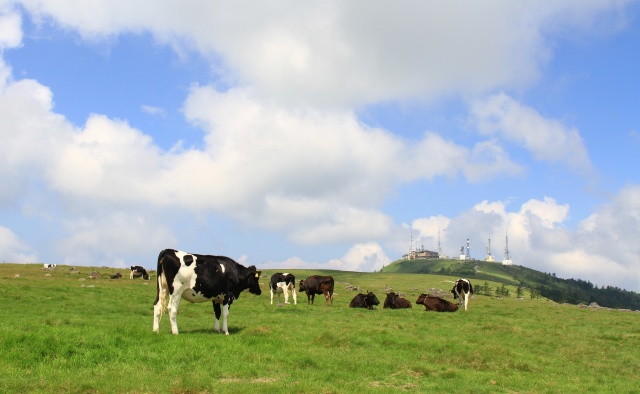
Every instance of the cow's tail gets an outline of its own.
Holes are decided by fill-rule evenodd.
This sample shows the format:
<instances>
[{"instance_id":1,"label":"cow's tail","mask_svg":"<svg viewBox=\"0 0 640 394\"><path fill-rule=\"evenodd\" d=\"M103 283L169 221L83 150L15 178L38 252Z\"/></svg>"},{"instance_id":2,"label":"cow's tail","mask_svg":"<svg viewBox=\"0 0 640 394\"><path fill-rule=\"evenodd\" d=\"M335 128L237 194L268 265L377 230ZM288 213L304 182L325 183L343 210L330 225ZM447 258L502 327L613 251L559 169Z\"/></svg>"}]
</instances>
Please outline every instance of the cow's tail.
<instances>
[{"instance_id":1,"label":"cow's tail","mask_svg":"<svg viewBox=\"0 0 640 394\"><path fill-rule=\"evenodd\" d=\"M154 305L160 304L160 316L161 318L167 308L167 300L168 286L163 266L163 259L165 251L164 249L158 256L157 273L157 294L156 299Z\"/></svg>"}]
</instances>

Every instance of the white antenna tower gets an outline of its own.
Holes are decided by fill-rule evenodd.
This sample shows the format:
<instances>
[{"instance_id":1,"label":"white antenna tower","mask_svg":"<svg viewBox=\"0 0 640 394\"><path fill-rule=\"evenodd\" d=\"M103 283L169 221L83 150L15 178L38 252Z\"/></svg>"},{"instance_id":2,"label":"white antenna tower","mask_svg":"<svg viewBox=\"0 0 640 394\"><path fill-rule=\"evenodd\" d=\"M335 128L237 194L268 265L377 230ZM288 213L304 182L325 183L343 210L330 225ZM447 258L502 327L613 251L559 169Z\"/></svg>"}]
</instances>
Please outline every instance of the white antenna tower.
<instances>
[{"instance_id":1,"label":"white antenna tower","mask_svg":"<svg viewBox=\"0 0 640 394\"><path fill-rule=\"evenodd\" d=\"M439 228L438 235L438 254L439 258L446 258L443 253L442 250L441 245L440 234L440 230Z\"/></svg>"},{"instance_id":2,"label":"white antenna tower","mask_svg":"<svg viewBox=\"0 0 640 394\"><path fill-rule=\"evenodd\" d=\"M407 255L407 259L410 260L412 259L413 246L413 242L412 227L410 227L410 245L409 250Z\"/></svg>"},{"instance_id":3,"label":"white antenna tower","mask_svg":"<svg viewBox=\"0 0 640 394\"><path fill-rule=\"evenodd\" d=\"M505 244L504 255L502 263L502 265L512 265L512 261L510 257L508 246L508 234L509 233L505 232Z\"/></svg>"},{"instance_id":4,"label":"white antenna tower","mask_svg":"<svg viewBox=\"0 0 640 394\"><path fill-rule=\"evenodd\" d=\"M489 236L486 250L486 254L485 261L489 262L493 262L494 261L494 257L492 256L491 249L491 239L489 234Z\"/></svg>"},{"instance_id":5,"label":"white antenna tower","mask_svg":"<svg viewBox=\"0 0 640 394\"><path fill-rule=\"evenodd\" d=\"M467 238L466 243L466 257L465 255L466 260L470 260L470 240L471 239Z\"/></svg>"}]
</instances>

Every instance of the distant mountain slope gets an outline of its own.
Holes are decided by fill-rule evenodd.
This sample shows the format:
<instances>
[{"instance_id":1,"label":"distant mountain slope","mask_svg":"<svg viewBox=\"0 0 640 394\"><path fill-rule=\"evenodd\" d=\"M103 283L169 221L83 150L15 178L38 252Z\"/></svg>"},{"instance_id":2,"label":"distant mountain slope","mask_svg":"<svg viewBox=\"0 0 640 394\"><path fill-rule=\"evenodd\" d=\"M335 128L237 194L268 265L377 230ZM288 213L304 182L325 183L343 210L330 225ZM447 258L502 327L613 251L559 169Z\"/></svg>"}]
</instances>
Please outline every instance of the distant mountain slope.
<instances>
[{"instance_id":1,"label":"distant mountain slope","mask_svg":"<svg viewBox=\"0 0 640 394\"><path fill-rule=\"evenodd\" d=\"M640 310L640 294L615 287L608 286L598 288L590 282L577 279L563 279L557 277L553 274L545 273L517 265L505 266L497 262L489 262L473 260L467 261L448 259L419 259L415 260L398 260L383 268L380 272L391 273L420 273L458 276L473 279L476 286L481 285L483 280L498 282L513 286L521 286L556 302L576 304L589 304L595 301L599 306L614 308Z\"/></svg>"}]
</instances>

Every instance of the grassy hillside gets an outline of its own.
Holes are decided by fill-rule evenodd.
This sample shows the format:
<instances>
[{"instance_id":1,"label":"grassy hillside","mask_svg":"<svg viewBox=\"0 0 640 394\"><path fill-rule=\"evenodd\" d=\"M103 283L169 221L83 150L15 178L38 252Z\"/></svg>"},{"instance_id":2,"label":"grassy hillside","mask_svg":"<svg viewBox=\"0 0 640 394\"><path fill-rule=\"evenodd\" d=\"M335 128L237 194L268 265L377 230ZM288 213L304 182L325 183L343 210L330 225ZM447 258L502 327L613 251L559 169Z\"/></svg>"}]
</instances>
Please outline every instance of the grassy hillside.
<instances>
[{"instance_id":1,"label":"grassy hillside","mask_svg":"<svg viewBox=\"0 0 640 394\"><path fill-rule=\"evenodd\" d=\"M403 292L413 304L419 292L429 289L448 289L455 276L397 273L360 273L333 271L292 271L299 278L318 273L331 273L336 281L334 306L326 307L321 300L310 306L300 295L298 305L270 306L267 282L273 271L263 272L261 297L244 292L231 308L228 337L213 333L212 305L181 303L178 315L179 336L171 336L167 315L162 320L160 334L152 333L152 305L156 292L154 280L107 279L116 269L100 268L100 279L87 279L93 268L79 267L79 275L62 266L49 273L37 265L0 264L0 298L2 302L0 325L0 393L345 393L448 392L459 391L479 393L534 392L636 392L639 363L636 350L640 347L640 314L565 305L543 300L473 296L468 312L443 313L425 312L420 305L408 310L377 309L372 311L347 307L356 292L348 290L349 286L374 291L381 299L385 288Z\"/></svg>"},{"instance_id":2,"label":"grassy hillside","mask_svg":"<svg viewBox=\"0 0 640 394\"><path fill-rule=\"evenodd\" d=\"M526 295L530 296L532 292L537 295L562 303L583 304L590 304L594 302L601 306L613 308L640 310L640 294L615 287L609 287L597 288L590 282L577 279L566 279L558 278L553 274L545 273L517 265L505 266L498 262L472 261L463 261L451 259L424 259L420 260L398 260L382 269L382 273L418 273L462 277L473 279L473 283L478 287L486 281L498 283L498 286L493 286L493 296L496 290L501 288L502 284L516 288L521 287Z\"/></svg>"}]
</instances>

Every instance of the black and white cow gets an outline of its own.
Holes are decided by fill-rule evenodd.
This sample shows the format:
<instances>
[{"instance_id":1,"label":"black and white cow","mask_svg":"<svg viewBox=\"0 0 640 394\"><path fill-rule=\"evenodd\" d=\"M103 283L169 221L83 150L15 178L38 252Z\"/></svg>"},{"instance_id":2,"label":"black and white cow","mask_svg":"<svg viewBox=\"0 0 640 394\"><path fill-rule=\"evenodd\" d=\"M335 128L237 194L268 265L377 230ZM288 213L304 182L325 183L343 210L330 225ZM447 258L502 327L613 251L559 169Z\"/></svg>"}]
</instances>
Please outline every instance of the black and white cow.
<instances>
[{"instance_id":1,"label":"black and white cow","mask_svg":"<svg viewBox=\"0 0 640 394\"><path fill-rule=\"evenodd\" d=\"M273 304L274 293L278 293L278 304L280 301L280 294L284 293L285 304L289 304L288 298L289 298L288 292L291 291L294 302L294 304L297 304L297 296L295 288L295 275L288 273L276 273L271 276L270 285L271 304Z\"/></svg>"},{"instance_id":2,"label":"black and white cow","mask_svg":"<svg viewBox=\"0 0 640 394\"><path fill-rule=\"evenodd\" d=\"M141 266L131 266L130 269L131 269L130 278L131 279L137 278L142 276L144 280L149 280L149 276L146 270Z\"/></svg>"},{"instance_id":3,"label":"black and white cow","mask_svg":"<svg viewBox=\"0 0 640 394\"><path fill-rule=\"evenodd\" d=\"M52 270L56 268L58 266L55 264L43 264L43 269L47 269Z\"/></svg>"},{"instance_id":4,"label":"black and white cow","mask_svg":"<svg viewBox=\"0 0 640 394\"><path fill-rule=\"evenodd\" d=\"M465 311L467 311L469 298L473 293L473 288L471 282L467 279L461 278L456 281L453 287L450 291L453 295L453 298L459 300L458 305L464 304Z\"/></svg>"},{"instance_id":5,"label":"black and white cow","mask_svg":"<svg viewBox=\"0 0 640 394\"><path fill-rule=\"evenodd\" d=\"M225 256L217 256L192 254L172 249L166 249L159 253L157 271L157 295L154 305L154 313L153 332L159 332L160 319L165 309L168 309L172 333L177 336L178 330L176 319L181 297L192 303L212 301L215 315L214 331L220 332L220 318L222 314L222 331L225 335L229 335L227 321L230 307L234 300L238 299L242 291L246 289L256 295L260 295L261 291L258 280L261 272L256 270L255 266L246 267ZM166 300L169 296L168 306Z\"/></svg>"}]
</instances>

